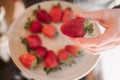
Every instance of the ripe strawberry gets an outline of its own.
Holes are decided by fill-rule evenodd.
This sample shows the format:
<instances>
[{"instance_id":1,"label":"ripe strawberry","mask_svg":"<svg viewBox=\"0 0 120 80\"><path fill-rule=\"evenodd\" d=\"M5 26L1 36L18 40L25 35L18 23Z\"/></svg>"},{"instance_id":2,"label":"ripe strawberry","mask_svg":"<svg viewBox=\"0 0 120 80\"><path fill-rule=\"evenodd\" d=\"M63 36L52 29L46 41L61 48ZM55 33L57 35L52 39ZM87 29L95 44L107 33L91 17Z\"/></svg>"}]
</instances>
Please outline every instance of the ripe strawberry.
<instances>
[{"instance_id":1,"label":"ripe strawberry","mask_svg":"<svg viewBox=\"0 0 120 80\"><path fill-rule=\"evenodd\" d=\"M45 64L44 70L45 70L47 74L52 71L55 71L61 68L59 66L59 62L57 58L57 57L54 52L50 50L51 51L48 51L46 56L44 64Z\"/></svg>"},{"instance_id":2,"label":"ripe strawberry","mask_svg":"<svg viewBox=\"0 0 120 80\"><path fill-rule=\"evenodd\" d=\"M62 22L66 22L70 20L71 19L72 19L73 12L72 12L71 8L67 8L64 12L63 14L62 21Z\"/></svg>"},{"instance_id":3,"label":"ripe strawberry","mask_svg":"<svg viewBox=\"0 0 120 80\"><path fill-rule=\"evenodd\" d=\"M56 22L60 22L62 17L62 12L63 14L60 4L57 5L52 7L51 12L50 10L50 14L52 21Z\"/></svg>"},{"instance_id":4,"label":"ripe strawberry","mask_svg":"<svg viewBox=\"0 0 120 80\"><path fill-rule=\"evenodd\" d=\"M45 59L46 53L47 55L47 49L46 48L41 46L42 47L40 47L36 49L35 50L35 51L38 55L39 58L44 59Z\"/></svg>"},{"instance_id":5,"label":"ripe strawberry","mask_svg":"<svg viewBox=\"0 0 120 80\"><path fill-rule=\"evenodd\" d=\"M50 38L54 38L58 36L58 33L56 29L53 25L49 25L45 26L42 30L43 34L48 37Z\"/></svg>"},{"instance_id":6,"label":"ripe strawberry","mask_svg":"<svg viewBox=\"0 0 120 80\"><path fill-rule=\"evenodd\" d=\"M29 53L31 48L33 50L41 46L42 42L39 36L34 34L35 35L30 35L25 37L24 39L23 37L21 42L27 46L27 49Z\"/></svg>"},{"instance_id":7,"label":"ripe strawberry","mask_svg":"<svg viewBox=\"0 0 120 80\"><path fill-rule=\"evenodd\" d=\"M20 61L26 68L31 69L35 68L37 65L37 59L35 55L34 57L34 55L30 53L25 53L27 54L22 54L19 58Z\"/></svg>"},{"instance_id":8,"label":"ripe strawberry","mask_svg":"<svg viewBox=\"0 0 120 80\"><path fill-rule=\"evenodd\" d=\"M58 53L58 58L61 64L62 64L70 65L70 67L72 63L75 63L74 58L74 56L68 51L64 49L61 49Z\"/></svg>"},{"instance_id":9,"label":"ripe strawberry","mask_svg":"<svg viewBox=\"0 0 120 80\"><path fill-rule=\"evenodd\" d=\"M46 10L41 9L39 10L38 10L36 14L36 18L40 21L46 23L50 23L51 21L50 15L45 11Z\"/></svg>"},{"instance_id":10,"label":"ripe strawberry","mask_svg":"<svg viewBox=\"0 0 120 80\"><path fill-rule=\"evenodd\" d=\"M25 29L29 29L30 32L36 33L41 32L43 27L41 23L39 21L35 20L31 21L29 18L28 21L26 24Z\"/></svg>"},{"instance_id":11,"label":"ripe strawberry","mask_svg":"<svg viewBox=\"0 0 120 80\"><path fill-rule=\"evenodd\" d=\"M78 46L74 45L68 45L64 48L71 53L76 57L80 54L80 48Z\"/></svg>"},{"instance_id":12,"label":"ripe strawberry","mask_svg":"<svg viewBox=\"0 0 120 80\"><path fill-rule=\"evenodd\" d=\"M76 18L64 23L61 28L61 30L63 34L68 36L71 37L83 37L85 34L84 29L84 25L83 24L85 21L85 19L78 17Z\"/></svg>"}]
</instances>

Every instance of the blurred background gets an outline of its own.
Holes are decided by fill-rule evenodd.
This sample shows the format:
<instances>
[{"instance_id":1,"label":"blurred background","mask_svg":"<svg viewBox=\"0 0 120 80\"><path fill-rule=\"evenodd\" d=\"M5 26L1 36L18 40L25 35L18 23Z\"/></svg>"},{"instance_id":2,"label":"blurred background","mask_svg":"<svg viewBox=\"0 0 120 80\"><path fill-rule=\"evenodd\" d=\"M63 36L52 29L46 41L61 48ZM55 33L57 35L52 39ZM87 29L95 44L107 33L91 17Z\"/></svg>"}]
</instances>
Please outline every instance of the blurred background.
<instances>
[{"instance_id":1,"label":"blurred background","mask_svg":"<svg viewBox=\"0 0 120 80\"><path fill-rule=\"evenodd\" d=\"M10 54L8 44L8 33L10 26L14 20L22 14L26 8L38 2L44 1L48 1L46 0L0 0L0 80L34 80L32 79L27 79L15 65L12 60L11 61ZM119 64L120 58L120 47L117 47L117 48L107 51L106 51L101 55L101 59L97 65L94 69L94 70L89 73L88 75L81 79L78 80L120 80L120 75L119 77L120 71L120 62ZM77 5L81 8L86 11L93 11L102 9L106 9L119 8L120 0L64 0L70 2Z\"/></svg>"}]
</instances>

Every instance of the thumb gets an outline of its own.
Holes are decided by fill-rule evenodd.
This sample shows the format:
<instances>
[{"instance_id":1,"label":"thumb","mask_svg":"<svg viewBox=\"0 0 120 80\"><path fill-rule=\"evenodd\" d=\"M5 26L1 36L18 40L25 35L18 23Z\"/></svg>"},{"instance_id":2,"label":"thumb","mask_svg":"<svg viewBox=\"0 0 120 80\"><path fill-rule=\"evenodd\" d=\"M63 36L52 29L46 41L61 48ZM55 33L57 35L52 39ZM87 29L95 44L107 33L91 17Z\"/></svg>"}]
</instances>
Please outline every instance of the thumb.
<instances>
[{"instance_id":1,"label":"thumb","mask_svg":"<svg viewBox=\"0 0 120 80\"><path fill-rule=\"evenodd\" d=\"M86 19L89 18L93 21L98 21L99 22L101 26L106 27L106 21L105 21L108 15L107 16L107 11L105 10L98 10L100 11L88 12L78 12L80 13L76 12L73 14L77 17L81 17Z\"/></svg>"},{"instance_id":2,"label":"thumb","mask_svg":"<svg viewBox=\"0 0 120 80\"><path fill-rule=\"evenodd\" d=\"M73 14L77 17L90 18L93 20L99 20L105 18L103 17L105 13L104 14L104 10L99 10L101 11L88 12L78 12L80 13L76 12Z\"/></svg>"}]
</instances>

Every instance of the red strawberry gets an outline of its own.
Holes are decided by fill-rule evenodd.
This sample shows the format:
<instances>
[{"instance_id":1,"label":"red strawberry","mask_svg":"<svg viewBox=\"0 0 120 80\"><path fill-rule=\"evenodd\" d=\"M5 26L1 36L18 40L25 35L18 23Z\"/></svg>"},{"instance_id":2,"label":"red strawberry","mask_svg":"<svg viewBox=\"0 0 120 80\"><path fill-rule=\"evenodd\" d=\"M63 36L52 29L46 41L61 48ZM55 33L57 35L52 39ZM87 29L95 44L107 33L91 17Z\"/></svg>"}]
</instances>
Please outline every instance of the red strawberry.
<instances>
[{"instance_id":1,"label":"red strawberry","mask_svg":"<svg viewBox=\"0 0 120 80\"><path fill-rule=\"evenodd\" d=\"M33 50L41 46L42 42L39 36L37 35L28 35L30 36L26 36L24 39L23 37L21 42L27 46L28 52L30 52L30 49L34 49Z\"/></svg>"},{"instance_id":2,"label":"red strawberry","mask_svg":"<svg viewBox=\"0 0 120 80\"><path fill-rule=\"evenodd\" d=\"M27 53L22 55L19 57L20 62L26 67L26 68L31 69L36 67L37 65L37 59L35 55L34 57L34 55L30 53Z\"/></svg>"},{"instance_id":3,"label":"red strawberry","mask_svg":"<svg viewBox=\"0 0 120 80\"><path fill-rule=\"evenodd\" d=\"M49 25L45 26L42 30L43 34L48 37L50 38L54 38L58 36L58 33L56 29L53 25Z\"/></svg>"},{"instance_id":4,"label":"red strawberry","mask_svg":"<svg viewBox=\"0 0 120 80\"><path fill-rule=\"evenodd\" d=\"M47 73L47 74L52 71L56 71L56 70L60 69L59 66L59 62L57 58L57 57L53 51L48 51L46 56L44 64L45 64L45 68L44 68Z\"/></svg>"},{"instance_id":5,"label":"red strawberry","mask_svg":"<svg viewBox=\"0 0 120 80\"><path fill-rule=\"evenodd\" d=\"M41 23L39 21L35 20L31 21L30 18L26 24L25 29L29 29L30 31L31 32L36 33L41 32L43 27Z\"/></svg>"},{"instance_id":6,"label":"red strawberry","mask_svg":"<svg viewBox=\"0 0 120 80\"><path fill-rule=\"evenodd\" d=\"M85 34L84 29L84 25L83 24L85 21L85 19L78 17L76 18L64 23L61 27L61 30L63 34L68 36L71 37L83 37Z\"/></svg>"},{"instance_id":7,"label":"red strawberry","mask_svg":"<svg viewBox=\"0 0 120 80\"><path fill-rule=\"evenodd\" d=\"M60 22L62 17L62 12L63 14L60 4L57 5L53 7L52 8L50 12L50 14L52 21L56 22Z\"/></svg>"},{"instance_id":8,"label":"red strawberry","mask_svg":"<svg viewBox=\"0 0 120 80\"><path fill-rule=\"evenodd\" d=\"M67 8L64 12L63 14L62 21L63 22L69 21L72 17L73 13L71 9L72 8Z\"/></svg>"},{"instance_id":9,"label":"red strawberry","mask_svg":"<svg viewBox=\"0 0 120 80\"><path fill-rule=\"evenodd\" d=\"M51 21L50 15L44 10L41 9L37 11L36 16L39 21L46 23L50 23Z\"/></svg>"},{"instance_id":10,"label":"red strawberry","mask_svg":"<svg viewBox=\"0 0 120 80\"><path fill-rule=\"evenodd\" d=\"M60 62L60 63L68 65L72 65L70 64L75 63L74 58L74 56L68 51L64 49L61 49L58 53L58 58Z\"/></svg>"},{"instance_id":11,"label":"red strawberry","mask_svg":"<svg viewBox=\"0 0 120 80\"><path fill-rule=\"evenodd\" d=\"M47 53L47 49L46 48L41 46L41 47L38 48L34 51L37 53L39 57L40 58L45 59L45 57Z\"/></svg>"},{"instance_id":12,"label":"red strawberry","mask_svg":"<svg viewBox=\"0 0 120 80\"><path fill-rule=\"evenodd\" d=\"M72 45L68 45L64 48L71 53L76 57L80 54L80 48L78 46Z\"/></svg>"}]
</instances>

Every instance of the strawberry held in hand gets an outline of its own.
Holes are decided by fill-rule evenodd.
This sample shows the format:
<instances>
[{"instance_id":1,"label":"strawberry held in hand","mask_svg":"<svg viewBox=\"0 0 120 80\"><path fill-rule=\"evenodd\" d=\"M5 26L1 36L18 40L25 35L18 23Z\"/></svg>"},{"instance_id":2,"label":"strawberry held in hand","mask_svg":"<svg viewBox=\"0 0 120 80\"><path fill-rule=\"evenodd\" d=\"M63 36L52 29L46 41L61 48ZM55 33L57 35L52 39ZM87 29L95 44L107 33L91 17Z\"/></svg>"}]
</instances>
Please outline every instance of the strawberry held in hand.
<instances>
[{"instance_id":1,"label":"strawberry held in hand","mask_svg":"<svg viewBox=\"0 0 120 80\"><path fill-rule=\"evenodd\" d=\"M57 57L54 52L50 50L51 51L48 51L44 62L45 66L44 70L45 70L47 74L52 71L55 71L61 68L59 66L59 62L57 58Z\"/></svg>"},{"instance_id":2,"label":"strawberry held in hand","mask_svg":"<svg viewBox=\"0 0 120 80\"><path fill-rule=\"evenodd\" d=\"M58 35L58 33L56 29L53 25L49 25L45 26L42 30L43 34L48 37L51 38L56 38Z\"/></svg>"},{"instance_id":3,"label":"strawberry held in hand","mask_svg":"<svg viewBox=\"0 0 120 80\"><path fill-rule=\"evenodd\" d=\"M59 3L58 4L58 5L53 6L50 12L50 15L53 22L60 22L62 18L62 13L63 15L62 9Z\"/></svg>"},{"instance_id":4,"label":"strawberry held in hand","mask_svg":"<svg viewBox=\"0 0 120 80\"><path fill-rule=\"evenodd\" d=\"M75 38L76 37L84 37L86 32L92 33L93 31L93 24L89 22L91 21L87 20L83 19L85 18L78 17L76 18L75 18L71 20L66 22L61 26L61 30L64 35Z\"/></svg>"},{"instance_id":5,"label":"strawberry held in hand","mask_svg":"<svg viewBox=\"0 0 120 80\"><path fill-rule=\"evenodd\" d=\"M41 23L39 21L35 20L31 21L28 17L28 22L26 24L25 29L27 29L31 32L36 33L41 32L43 27Z\"/></svg>"},{"instance_id":6,"label":"strawberry held in hand","mask_svg":"<svg viewBox=\"0 0 120 80\"><path fill-rule=\"evenodd\" d=\"M36 56L30 53L25 53L27 54L22 54L19 58L20 61L26 68L31 69L35 68L37 65L37 60Z\"/></svg>"},{"instance_id":7,"label":"strawberry held in hand","mask_svg":"<svg viewBox=\"0 0 120 80\"><path fill-rule=\"evenodd\" d=\"M39 8L41 7L39 6L38 5L38 10L34 11L36 12L36 18L40 21L46 23L50 23L51 21L50 15L44 10Z\"/></svg>"},{"instance_id":8,"label":"strawberry held in hand","mask_svg":"<svg viewBox=\"0 0 120 80\"><path fill-rule=\"evenodd\" d=\"M75 63L73 54L72 54L68 51L64 49L61 49L58 53L58 58L60 62L60 63L68 65L72 66L70 65L73 63Z\"/></svg>"},{"instance_id":9,"label":"strawberry held in hand","mask_svg":"<svg viewBox=\"0 0 120 80\"><path fill-rule=\"evenodd\" d=\"M40 47L36 49L35 48L35 53L37 53L38 57L42 59L45 59L45 57L47 53L47 49L46 48L41 46L42 47Z\"/></svg>"},{"instance_id":10,"label":"strawberry held in hand","mask_svg":"<svg viewBox=\"0 0 120 80\"><path fill-rule=\"evenodd\" d=\"M72 45L68 45L64 48L71 53L76 57L80 54L80 48L78 46Z\"/></svg>"},{"instance_id":11,"label":"strawberry held in hand","mask_svg":"<svg viewBox=\"0 0 120 80\"><path fill-rule=\"evenodd\" d=\"M62 22L65 22L70 20L71 19L72 19L73 14L72 16L73 13L71 9L72 8L69 8L65 9L65 10L62 17Z\"/></svg>"},{"instance_id":12,"label":"strawberry held in hand","mask_svg":"<svg viewBox=\"0 0 120 80\"><path fill-rule=\"evenodd\" d=\"M42 42L39 36L34 34L35 35L30 35L25 37L24 39L23 37L21 42L27 46L27 49L29 53L31 48L33 50L41 46Z\"/></svg>"}]
</instances>

